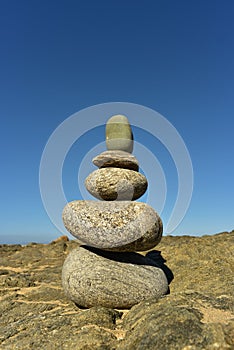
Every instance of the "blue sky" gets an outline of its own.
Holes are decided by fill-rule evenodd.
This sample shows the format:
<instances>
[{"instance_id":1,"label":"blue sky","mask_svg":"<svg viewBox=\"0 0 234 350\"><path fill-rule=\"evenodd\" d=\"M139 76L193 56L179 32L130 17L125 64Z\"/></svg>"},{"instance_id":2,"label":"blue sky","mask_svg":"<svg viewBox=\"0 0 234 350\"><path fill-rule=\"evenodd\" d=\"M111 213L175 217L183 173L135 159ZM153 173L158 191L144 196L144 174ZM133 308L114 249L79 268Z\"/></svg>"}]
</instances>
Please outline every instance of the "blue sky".
<instances>
[{"instance_id":1,"label":"blue sky","mask_svg":"<svg viewBox=\"0 0 234 350\"><path fill-rule=\"evenodd\" d=\"M194 172L194 191L189 209L183 221L173 234L204 235L234 229L233 181L234 165L233 157L234 101L234 2L230 1L175 1L169 0L138 2L126 1L40 1L0 1L0 40L1 44L0 67L1 162L0 243L48 242L61 234L49 219L41 201L39 185L39 168L41 156L46 143L53 131L67 118L78 111L96 104L118 101L136 103L157 111L172 123L184 140L191 156ZM103 140L103 128L98 128L80 138L68 154L64 167L64 188L68 199L82 199L76 186L77 178L76 172L82 159L81 155ZM165 221L176 197L176 172L167 151L158 142L142 131L135 129L135 138L156 154L164 170L168 184L168 196L162 217Z\"/></svg>"}]
</instances>

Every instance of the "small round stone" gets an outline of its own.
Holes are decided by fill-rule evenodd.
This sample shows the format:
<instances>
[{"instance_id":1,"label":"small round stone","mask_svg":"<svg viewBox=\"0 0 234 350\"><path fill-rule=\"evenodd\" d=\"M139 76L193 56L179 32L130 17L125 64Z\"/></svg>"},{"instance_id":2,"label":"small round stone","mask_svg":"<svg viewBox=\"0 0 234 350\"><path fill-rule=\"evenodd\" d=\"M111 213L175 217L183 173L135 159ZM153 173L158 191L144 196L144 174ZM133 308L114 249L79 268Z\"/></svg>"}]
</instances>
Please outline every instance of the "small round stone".
<instances>
[{"instance_id":1,"label":"small round stone","mask_svg":"<svg viewBox=\"0 0 234 350\"><path fill-rule=\"evenodd\" d=\"M146 177L142 174L138 172L131 170L127 169L117 168L107 167L109 168L102 168L94 171L86 178L85 183L86 188L95 198L102 199L107 201L120 200L135 200L139 198L144 194L147 189L147 185L148 185Z\"/></svg>"},{"instance_id":2,"label":"small round stone","mask_svg":"<svg viewBox=\"0 0 234 350\"><path fill-rule=\"evenodd\" d=\"M133 149L133 136L130 124L129 124L128 120L125 116L121 115L116 115L114 116L113 116L107 121L106 126L106 145L108 150L120 150L132 153Z\"/></svg>"},{"instance_id":3,"label":"small round stone","mask_svg":"<svg viewBox=\"0 0 234 350\"><path fill-rule=\"evenodd\" d=\"M63 221L66 228L69 232L83 243L95 247L102 249L118 251L141 251L148 250L156 246L161 240L163 229L162 221L156 211L151 207L145 203L140 202L124 201L106 202L78 200L68 203L63 210Z\"/></svg>"},{"instance_id":4,"label":"small round stone","mask_svg":"<svg viewBox=\"0 0 234 350\"><path fill-rule=\"evenodd\" d=\"M62 282L65 293L67 297L80 306L86 307L101 306L111 308L129 308L143 300L150 298L158 299L168 292L168 282L163 270L155 266L154 262L148 258L136 253L121 253L105 252L89 247L80 247L71 252L66 259L63 266L62 275Z\"/></svg>"},{"instance_id":5,"label":"small round stone","mask_svg":"<svg viewBox=\"0 0 234 350\"><path fill-rule=\"evenodd\" d=\"M110 151L106 151L100 154L93 159L93 164L100 168L111 167L123 168L132 170L137 171L139 170L139 164L136 158L131 154L127 152L118 150L114 150Z\"/></svg>"}]
</instances>

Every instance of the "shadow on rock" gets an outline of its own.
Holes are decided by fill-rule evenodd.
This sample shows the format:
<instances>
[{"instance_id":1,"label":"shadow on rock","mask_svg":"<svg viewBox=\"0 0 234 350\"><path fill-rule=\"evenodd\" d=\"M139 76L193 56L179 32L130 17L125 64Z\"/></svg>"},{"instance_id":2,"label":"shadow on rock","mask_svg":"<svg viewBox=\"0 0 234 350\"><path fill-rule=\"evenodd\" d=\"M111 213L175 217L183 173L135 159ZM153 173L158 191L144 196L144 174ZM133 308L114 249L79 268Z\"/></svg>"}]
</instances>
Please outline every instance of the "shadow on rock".
<instances>
[{"instance_id":1,"label":"shadow on rock","mask_svg":"<svg viewBox=\"0 0 234 350\"><path fill-rule=\"evenodd\" d=\"M104 258L119 262L139 265L143 265L154 266L158 268L162 269L166 276L168 283L169 284L170 284L174 277L173 273L169 267L165 264L166 260L162 257L161 252L162 251L153 250L149 252L144 256L138 253L134 252L115 252L103 250L96 248L88 246L81 246L84 248ZM168 290L168 295L170 292L170 290Z\"/></svg>"},{"instance_id":2,"label":"shadow on rock","mask_svg":"<svg viewBox=\"0 0 234 350\"><path fill-rule=\"evenodd\" d=\"M161 252L156 250L152 250L146 254L146 258L150 259L150 260L154 261L155 266L162 269L166 276L168 282L168 286L171 283L174 278L174 275L171 269L165 264L166 260L162 257ZM170 294L170 287L168 287L167 295L168 294Z\"/></svg>"},{"instance_id":3,"label":"shadow on rock","mask_svg":"<svg viewBox=\"0 0 234 350\"><path fill-rule=\"evenodd\" d=\"M172 270L165 264L166 260L162 257L161 252L156 250L152 250L146 254L146 258L148 258L153 261L154 261L155 266L156 266L162 269L164 272L167 278L168 282L168 284L170 284L174 278L174 276Z\"/></svg>"}]
</instances>

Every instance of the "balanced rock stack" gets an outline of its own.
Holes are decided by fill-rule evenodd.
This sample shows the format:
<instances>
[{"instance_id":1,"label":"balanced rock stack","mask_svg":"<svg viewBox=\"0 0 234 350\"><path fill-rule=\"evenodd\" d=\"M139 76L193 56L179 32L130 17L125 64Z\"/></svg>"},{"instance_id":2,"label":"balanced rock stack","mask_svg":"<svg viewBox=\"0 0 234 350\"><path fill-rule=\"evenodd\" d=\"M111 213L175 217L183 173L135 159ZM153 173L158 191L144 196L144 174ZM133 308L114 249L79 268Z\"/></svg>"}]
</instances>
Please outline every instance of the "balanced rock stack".
<instances>
[{"instance_id":1,"label":"balanced rock stack","mask_svg":"<svg viewBox=\"0 0 234 350\"><path fill-rule=\"evenodd\" d=\"M87 189L94 197L103 200L79 200L68 203L65 207L63 213L63 221L67 230L84 244L70 253L64 263L62 274L63 287L67 296L77 304L84 307L101 306L116 308L128 308L141 301L151 297L158 298L167 293L168 287L167 279L162 269L158 267L155 261L136 252L148 250L157 245L161 239L162 233L162 221L153 208L142 202L133 202L144 194L147 188L147 180L144 175L140 174L138 161L131 153L133 149L133 137L130 124L125 116L115 115L109 119L106 125L106 139L107 151L102 153L93 159L93 163L100 168L90 174L86 179L85 184Z\"/></svg>"}]
</instances>

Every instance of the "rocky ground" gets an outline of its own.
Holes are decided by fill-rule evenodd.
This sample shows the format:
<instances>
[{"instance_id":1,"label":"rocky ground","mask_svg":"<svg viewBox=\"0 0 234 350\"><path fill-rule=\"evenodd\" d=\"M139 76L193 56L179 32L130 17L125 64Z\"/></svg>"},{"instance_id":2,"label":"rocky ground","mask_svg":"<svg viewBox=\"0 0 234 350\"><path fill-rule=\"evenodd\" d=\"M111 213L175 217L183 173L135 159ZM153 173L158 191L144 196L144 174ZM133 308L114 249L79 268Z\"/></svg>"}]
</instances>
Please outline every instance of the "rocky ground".
<instances>
[{"instance_id":1,"label":"rocky ground","mask_svg":"<svg viewBox=\"0 0 234 350\"><path fill-rule=\"evenodd\" d=\"M45 245L32 243L25 246L17 245L0 245L0 349L68 349L131 350L154 349L161 350L234 349L234 287L233 283L234 253L234 230L233 232L200 237L185 236L181 237L165 236L155 250L160 251L164 259L168 276L175 275L170 285L170 293L158 301L150 299L140 303L129 310L117 310L100 307L95 307L88 309L83 309L66 299L61 286L61 271L64 259L71 250L77 247L78 242L62 240Z\"/></svg>"}]
</instances>

